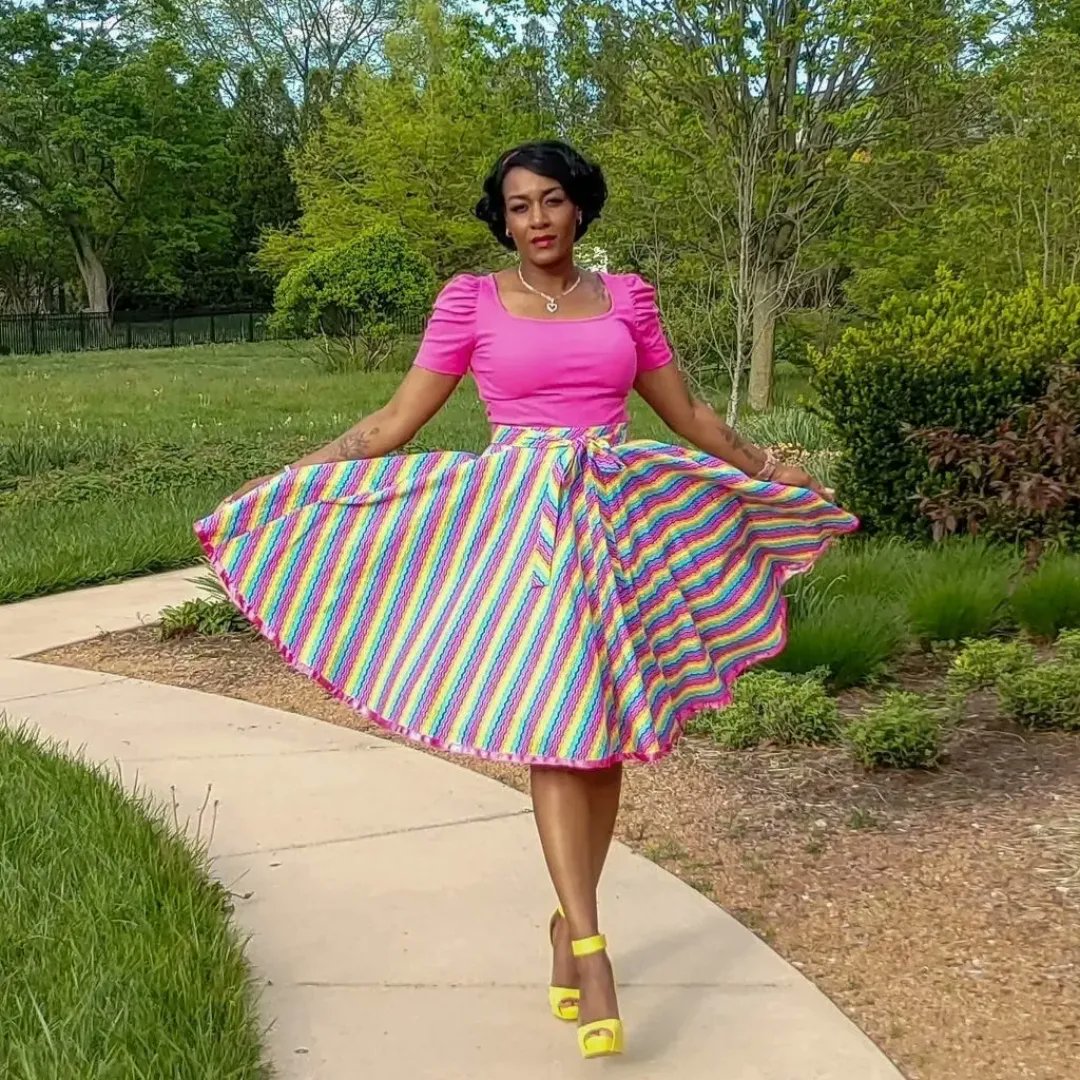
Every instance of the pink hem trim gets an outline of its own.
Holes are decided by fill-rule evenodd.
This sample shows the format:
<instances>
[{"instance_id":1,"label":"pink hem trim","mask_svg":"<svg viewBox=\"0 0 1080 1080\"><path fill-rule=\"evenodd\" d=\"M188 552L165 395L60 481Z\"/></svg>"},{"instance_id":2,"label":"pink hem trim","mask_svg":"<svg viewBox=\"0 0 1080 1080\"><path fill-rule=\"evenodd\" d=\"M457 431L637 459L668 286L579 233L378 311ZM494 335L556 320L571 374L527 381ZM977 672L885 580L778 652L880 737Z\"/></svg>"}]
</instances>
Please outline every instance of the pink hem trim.
<instances>
[{"instance_id":1,"label":"pink hem trim","mask_svg":"<svg viewBox=\"0 0 1080 1080\"><path fill-rule=\"evenodd\" d=\"M659 761L674 750L691 720L702 712L729 707L732 701L734 683L750 668L773 659L785 650L788 640L788 606L786 597L780 597L781 638L776 646L748 656L728 673L723 691L707 700L685 707L676 714L674 728L667 739L653 753L623 752L597 760L581 760L531 755L510 754L448 742L410 730L378 714L355 697L334 686L323 676L298 659L290 647L282 641L240 595L229 574L215 566L212 547L200 526L196 524L195 533L212 567L222 582L231 601L267 640L271 642L289 666L314 681L332 696L390 734L444 753L463 755L506 764L579 769L601 769L624 763L652 764ZM809 571L829 548L835 537L826 537L804 564L787 567L780 575L780 588L794 577ZM844 535L858 530L859 522L855 521L849 525L838 527L838 535Z\"/></svg>"}]
</instances>

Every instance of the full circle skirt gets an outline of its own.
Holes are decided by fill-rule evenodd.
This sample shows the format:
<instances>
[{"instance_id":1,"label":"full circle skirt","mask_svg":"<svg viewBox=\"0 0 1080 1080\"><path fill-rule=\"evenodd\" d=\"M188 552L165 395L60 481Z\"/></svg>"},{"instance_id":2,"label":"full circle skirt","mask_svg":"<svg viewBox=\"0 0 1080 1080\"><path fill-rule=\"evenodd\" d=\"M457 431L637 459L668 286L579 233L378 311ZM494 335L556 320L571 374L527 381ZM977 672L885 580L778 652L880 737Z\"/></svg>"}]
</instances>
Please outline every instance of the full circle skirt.
<instances>
[{"instance_id":1,"label":"full circle skirt","mask_svg":"<svg viewBox=\"0 0 1080 1080\"><path fill-rule=\"evenodd\" d=\"M195 532L231 599L292 665L385 729L439 749L517 763L584 768L660 758L673 747L685 723L699 711L729 704L733 682L745 669L782 651L786 632L785 581L810 567L836 535L857 528L857 519L808 490L754 480L704 453L653 441L625 441L625 428L497 428L485 453L436 452L312 466L284 473L197 523Z\"/></svg>"}]
</instances>

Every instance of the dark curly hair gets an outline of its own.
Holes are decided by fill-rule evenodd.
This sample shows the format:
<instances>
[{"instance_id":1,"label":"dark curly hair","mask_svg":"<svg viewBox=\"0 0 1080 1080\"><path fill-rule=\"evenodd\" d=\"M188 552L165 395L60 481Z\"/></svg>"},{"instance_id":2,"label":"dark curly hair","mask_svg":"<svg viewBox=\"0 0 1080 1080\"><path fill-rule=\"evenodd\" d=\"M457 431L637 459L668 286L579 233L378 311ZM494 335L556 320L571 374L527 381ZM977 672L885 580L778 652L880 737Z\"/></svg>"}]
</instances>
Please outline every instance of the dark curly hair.
<instances>
[{"instance_id":1,"label":"dark curly hair","mask_svg":"<svg viewBox=\"0 0 1080 1080\"><path fill-rule=\"evenodd\" d=\"M607 198L607 188L602 170L569 145L558 141L545 141L525 144L502 154L484 182L484 193L475 209L476 216L487 225L498 242L512 251L514 244L507 232L503 186L506 175L513 168L523 168L537 175L553 179L561 185L570 200L581 213L581 222L577 230L576 239L583 237L592 223L600 216Z\"/></svg>"}]
</instances>

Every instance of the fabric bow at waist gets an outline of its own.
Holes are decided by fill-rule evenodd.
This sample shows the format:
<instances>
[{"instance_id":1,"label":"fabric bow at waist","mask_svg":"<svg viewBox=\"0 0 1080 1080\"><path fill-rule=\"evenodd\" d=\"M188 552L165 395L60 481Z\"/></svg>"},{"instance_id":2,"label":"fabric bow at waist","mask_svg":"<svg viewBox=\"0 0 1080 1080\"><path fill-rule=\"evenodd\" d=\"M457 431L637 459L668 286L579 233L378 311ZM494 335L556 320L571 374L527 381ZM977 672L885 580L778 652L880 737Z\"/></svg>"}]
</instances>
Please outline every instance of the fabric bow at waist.
<instances>
[{"instance_id":1,"label":"fabric bow at waist","mask_svg":"<svg viewBox=\"0 0 1080 1080\"><path fill-rule=\"evenodd\" d=\"M582 478L591 474L602 483L624 469L624 462L615 449L626 439L626 424L602 427L578 428L520 427L496 426L493 431L492 448L496 450L509 447L535 450L547 460L537 465L543 472L539 502L537 531L532 562L534 577L539 585L549 584L556 537L570 489Z\"/></svg>"}]
</instances>

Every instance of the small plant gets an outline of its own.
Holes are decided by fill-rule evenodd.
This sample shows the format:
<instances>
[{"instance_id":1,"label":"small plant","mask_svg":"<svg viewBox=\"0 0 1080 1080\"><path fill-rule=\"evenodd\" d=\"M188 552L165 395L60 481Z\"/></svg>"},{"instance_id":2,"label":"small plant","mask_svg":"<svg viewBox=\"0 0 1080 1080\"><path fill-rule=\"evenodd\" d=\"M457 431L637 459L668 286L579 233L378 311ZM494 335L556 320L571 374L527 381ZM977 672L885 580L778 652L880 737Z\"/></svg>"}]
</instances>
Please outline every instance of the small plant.
<instances>
[{"instance_id":1,"label":"small plant","mask_svg":"<svg viewBox=\"0 0 1080 1080\"><path fill-rule=\"evenodd\" d=\"M868 596L836 596L833 590L843 586L839 580L824 584L820 593L807 592L802 596L801 613L792 618L787 645L783 653L769 665L776 670L796 674L826 670L826 684L835 691L866 684L878 676L903 645L905 637L904 628L895 607Z\"/></svg>"},{"instance_id":2,"label":"small plant","mask_svg":"<svg viewBox=\"0 0 1080 1080\"><path fill-rule=\"evenodd\" d=\"M1061 633L1056 641L1056 649L1060 658L1069 661L1080 662L1080 630L1069 630Z\"/></svg>"},{"instance_id":3,"label":"small plant","mask_svg":"<svg viewBox=\"0 0 1080 1080\"><path fill-rule=\"evenodd\" d=\"M228 600L197 598L174 606L167 607L162 611L161 638L166 640L190 634L213 636L251 631L251 627L246 618Z\"/></svg>"},{"instance_id":4,"label":"small plant","mask_svg":"<svg viewBox=\"0 0 1080 1080\"><path fill-rule=\"evenodd\" d=\"M1012 595L1012 608L1020 625L1032 635L1044 641L1052 641L1062 630L1080 628L1080 557L1057 555L1045 559L1035 572L1020 581Z\"/></svg>"},{"instance_id":5,"label":"small plant","mask_svg":"<svg viewBox=\"0 0 1080 1080\"><path fill-rule=\"evenodd\" d=\"M1065 659L1039 665L998 683L998 695L1003 709L1022 725L1034 729L1057 729L1080 732L1080 662Z\"/></svg>"},{"instance_id":6,"label":"small plant","mask_svg":"<svg viewBox=\"0 0 1080 1080\"><path fill-rule=\"evenodd\" d=\"M1004 678L1013 676L1034 666L1036 659L1034 649L1025 642L987 639L965 641L963 650L954 658L947 677L950 693L954 696L962 696L977 690L994 687Z\"/></svg>"},{"instance_id":7,"label":"small plant","mask_svg":"<svg viewBox=\"0 0 1080 1080\"><path fill-rule=\"evenodd\" d=\"M908 692L895 691L887 694L880 705L866 711L846 728L844 738L855 757L866 767L933 768L942 757L943 725L940 718L919 695Z\"/></svg>"},{"instance_id":8,"label":"small plant","mask_svg":"<svg viewBox=\"0 0 1080 1080\"><path fill-rule=\"evenodd\" d=\"M704 714L695 721L692 728L697 733L708 735L721 745L730 749L743 749L767 742L788 746L829 744L838 741L840 719L836 703L828 696L820 673L796 677L768 670L749 672L736 683L734 702L725 709Z\"/></svg>"},{"instance_id":9,"label":"small plant","mask_svg":"<svg viewBox=\"0 0 1080 1080\"><path fill-rule=\"evenodd\" d=\"M853 807L850 812L847 821L848 828L857 831L867 830L877 828L880 824L878 817L871 811L861 807Z\"/></svg>"},{"instance_id":10,"label":"small plant","mask_svg":"<svg viewBox=\"0 0 1080 1080\"><path fill-rule=\"evenodd\" d=\"M908 619L916 638L923 647L986 637L1006 624L1008 619L1008 592L1014 562L1007 552L980 541L960 541L942 544L930 550L915 567L911 575L907 600Z\"/></svg>"}]
</instances>

